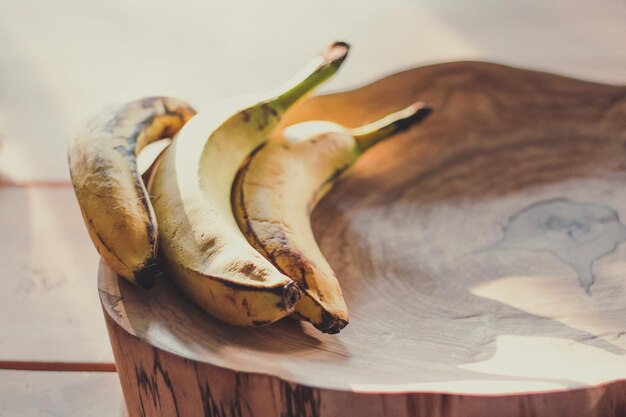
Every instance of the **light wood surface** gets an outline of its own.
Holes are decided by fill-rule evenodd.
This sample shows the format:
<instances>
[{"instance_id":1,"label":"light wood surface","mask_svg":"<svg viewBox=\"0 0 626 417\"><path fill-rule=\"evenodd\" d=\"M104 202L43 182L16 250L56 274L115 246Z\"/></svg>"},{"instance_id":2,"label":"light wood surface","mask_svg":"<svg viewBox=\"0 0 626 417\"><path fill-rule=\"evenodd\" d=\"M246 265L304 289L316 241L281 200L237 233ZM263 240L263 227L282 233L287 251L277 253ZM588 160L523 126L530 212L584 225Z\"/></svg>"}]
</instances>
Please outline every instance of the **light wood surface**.
<instances>
[{"instance_id":1,"label":"light wood surface","mask_svg":"<svg viewBox=\"0 0 626 417\"><path fill-rule=\"evenodd\" d=\"M313 213L313 227L320 246L339 277L351 314L351 324L337 336L323 335L310 326L290 319L261 329L237 328L215 321L190 304L167 279L148 292L128 285L101 264L99 286L112 344L130 415L202 416L206 409L225 409L216 415L283 416L618 416L626 406L626 283L624 279L626 198L626 88L585 82L491 64L464 62L420 68L395 75L358 90L315 98L303 105L287 122L322 117L354 127L421 99L431 103L436 110L425 122L366 154Z\"/></svg>"},{"instance_id":2,"label":"light wood surface","mask_svg":"<svg viewBox=\"0 0 626 417\"><path fill-rule=\"evenodd\" d=\"M117 375L112 373L62 372L32 371L14 371L0 370L0 414L9 417L123 417L127 415L125 411L122 394Z\"/></svg>"},{"instance_id":3,"label":"light wood surface","mask_svg":"<svg viewBox=\"0 0 626 417\"><path fill-rule=\"evenodd\" d=\"M0 186L0 260L3 265L0 282L2 305L0 309L0 367L25 367L30 362L56 362L63 369L61 363L84 364L83 370L94 369L103 364L112 365L113 359L100 309L93 276L97 271L98 257L86 232L72 188L68 184L55 186L30 187Z\"/></svg>"}]
</instances>

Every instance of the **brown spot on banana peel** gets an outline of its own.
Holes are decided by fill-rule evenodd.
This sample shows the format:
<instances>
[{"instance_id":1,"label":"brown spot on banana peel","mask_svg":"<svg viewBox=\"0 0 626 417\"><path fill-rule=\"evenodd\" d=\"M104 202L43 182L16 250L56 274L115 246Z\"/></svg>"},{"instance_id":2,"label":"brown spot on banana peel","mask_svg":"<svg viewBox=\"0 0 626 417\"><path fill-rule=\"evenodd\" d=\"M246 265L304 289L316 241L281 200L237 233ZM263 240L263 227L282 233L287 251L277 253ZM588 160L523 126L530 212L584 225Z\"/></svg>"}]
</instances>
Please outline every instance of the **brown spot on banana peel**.
<instances>
[{"instance_id":1,"label":"brown spot on banana peel","mask_svg":"<svg viewBox=\"0 0 626 417\"><path fill-rule=\"evenodd\" d=\"M237 260L235 260L230 262L226 268L226 270L235 274L240 273L256 281L262 281L266 278L268 274L266 270L258 269L252 262Z\"/></svg>"},{"instance_id":2,"label":"brown spot on banana peel","mask_svg":"<svg viewBox=\"0 0 626 417\"><path fill-rule=\"evenodd\" d=\"M257 121L257 128L260 132L262 130L268 125L271 112L269 110L271 109L267 103L265 103L261 105L261 107L262 111L261 116Z\"/></svg>"},{"instance_id":3,"label":"brown spot on banana peel","mask_svg":"<svg viewBox=\"0 0 626 417\"><path fill-rule=\"evenodd\" d=\"M250 112L246 110L240 112L241 117L244 123L246 123L250 122L251 118Z\"/></svg>"},{"instance_id":4,"label":"brown spot on banana peel","mask_svg":"<svg viewBox=\"0 0 626 417\"><path fill-rule=\"evenodd\" d=\"M300 280L296 283L303 289L308 289L309 285L306 278L313 272L310 263L305 261L303 254L287 247L282 247L277 250L269 254L270 255L273 265L274 263L281 272L287 269L294 271L296 270L300 272ZM277 259L281 259L281 266L278 262Z\"/></svg>"},{"instance_id":5,"label":"brown spot on banana peel","mask_svg":"<svg viewBox=\"0 0 626 417\"><path fill-rule=\"evenodd\" d=\"M270 117L278 117L278 112L267 103L263 103L261 106L264 116L266 119Z\"/></svg>"},{"instance_id":6,"label":"brown spot on banana peel","mask_svg":"<svg viewBox=\"0 0 626 417\"><path fill-rule=\"evenodd\" d=\"M242 306L248 317L249 317L252 315L247 297L243 297L241 303Z\"/></svg>"},{"instance_id":7,"label":"brown spot on banana peel","mask_svg":"<svg viewBox=\"0 0 626 417\"><path fill-rule=\"evenodd\" d=\"M306 280L306 271L304 267L300 267L299 269L301 277L301 282L299 283L302 288L306 290L307 288L308 290L308 284Z\"/></svg>"},{"instance_id":8,"label":"brown spot on banana peel","mask_svg":"<svg viewBox=\"0 0 626 417\"><path fill-rule=\"evenodd\" d=\"M244 274L245 275L253 274L256 270L256 267L254 263L250 262L246 262L242 268L241 266L240 272Z\"/></svg>"},{"instance_id":9,"label":"brown spot on banana peel","mask_svg":"<svg viewBox=\"0 0 626 417\"><path fill-rule=\"evenodd\" d=\"M215 252L216 251L217 241L215 238L203 238L199 247L200 251L206 254L211 254Z\"/></svg>"},{"instance_id":10,"label":"brown spot on banana peel","mask_svg":"<svg viewBox=\"0 0 626 417\"><path fill-rule=\"evenodd\" d=\"M228 301L235 306L237 306L237 295L234 290L232 290L224 294L224 298Z\"/></svg>"}]
</instances>

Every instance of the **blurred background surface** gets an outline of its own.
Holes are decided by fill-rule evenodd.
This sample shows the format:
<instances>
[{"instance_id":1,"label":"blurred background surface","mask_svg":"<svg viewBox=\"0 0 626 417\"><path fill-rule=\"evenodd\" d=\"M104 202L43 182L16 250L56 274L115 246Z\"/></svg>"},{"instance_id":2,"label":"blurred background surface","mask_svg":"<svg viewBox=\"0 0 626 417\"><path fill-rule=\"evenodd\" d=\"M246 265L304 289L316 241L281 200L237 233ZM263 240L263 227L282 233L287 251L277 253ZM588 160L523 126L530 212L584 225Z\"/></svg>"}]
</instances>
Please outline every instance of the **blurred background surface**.
<instances>
[{"instance_id":1,"label":"blurred background surface","mask_svg":"<svg viewBox=\"0 0 626 417\"><path fill-rule=\"evenodd\" d=\"M277 0L259 2L241 1L190 1L134 0L93 1L63 0L57 2L0 0L0 172L5 179L17 181L67 180L66 144L80 122L107 103L149 95L172 95L188 100L199 109L226 97L271 89L295 71L327 43L338 38L352 43L351 57L338 76L323 90L347 89L399 70L449 60L485 60L548 71L595 81L623 83L626 79L626 3L622 0L569 0L504 2L491 0L464 2L457 0L359 0L300 2Z\"/></svg>"}]
</instances>

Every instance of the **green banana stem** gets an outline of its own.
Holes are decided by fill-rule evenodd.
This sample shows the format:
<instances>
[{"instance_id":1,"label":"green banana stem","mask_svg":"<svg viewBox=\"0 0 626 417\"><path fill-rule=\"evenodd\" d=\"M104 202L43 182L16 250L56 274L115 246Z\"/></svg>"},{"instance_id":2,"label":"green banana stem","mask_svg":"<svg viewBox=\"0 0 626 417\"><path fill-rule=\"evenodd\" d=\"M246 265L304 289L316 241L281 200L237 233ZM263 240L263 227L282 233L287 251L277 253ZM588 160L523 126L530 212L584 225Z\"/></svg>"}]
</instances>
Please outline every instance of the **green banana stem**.
<instances>
[{"instance_id":1,"label":"green banana stem","mask_svg":"<svg viewBox=\"0 0 626 417\"><path fill-rule=\"evenodd\" d=\"M402 110L388 115L374 122L351 130L351 133L355 139L360 152L364 152L371 147L395 134L405 130L415 123L421 121L432 112L432 108L428 105L422 102L417 102Z\"/></svg>"},{"instance_id":2,"label":"green banana stem","mask_svg":"<svg viewBox=\"0 0 626 417\"><path fill-rule=\"evenodd\" d=\"M335 42L329 46L325 52L312 61L310 65L305 68L293 78L284 85L277 89L276 97L267 103L278 112L281 113L285 111L297 101L335 74L347 56L350 46L344 42Z\"/></svg>"}]
</instances>

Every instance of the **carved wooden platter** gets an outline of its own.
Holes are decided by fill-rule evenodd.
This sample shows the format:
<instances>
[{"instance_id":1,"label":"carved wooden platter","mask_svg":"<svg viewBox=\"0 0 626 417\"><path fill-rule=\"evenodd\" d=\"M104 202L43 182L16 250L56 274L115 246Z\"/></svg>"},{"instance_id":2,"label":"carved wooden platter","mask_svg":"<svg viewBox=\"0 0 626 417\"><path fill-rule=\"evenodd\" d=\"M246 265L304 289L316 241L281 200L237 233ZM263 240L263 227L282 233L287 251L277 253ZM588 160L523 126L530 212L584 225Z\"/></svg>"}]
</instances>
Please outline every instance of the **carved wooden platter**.
<instances>
[{"instance_id":1,"label":"carved wooden platter","mask_svg":"<svg viewBox=\"0 0 626 417\"><path fill-rule=\"evenodd\" d=\"M420 100L431 102L436 111L420 125L370 151L318 206L312 220L317 240L340 279L351 314L350 324L338 336L323 335L308 324L289 319L261 329L237 328L216 321L188 302L167 278L148 291L132 287L101 264L98 287L130 416L378 417L429 416L614 416L626 414L626 243L626 87L597 84L486 63L465 62L431 66L398 73L356 90L313 98L293 113L287 123L309 119L331 119L353 127Z\"/></svg>"}]
</instances>

